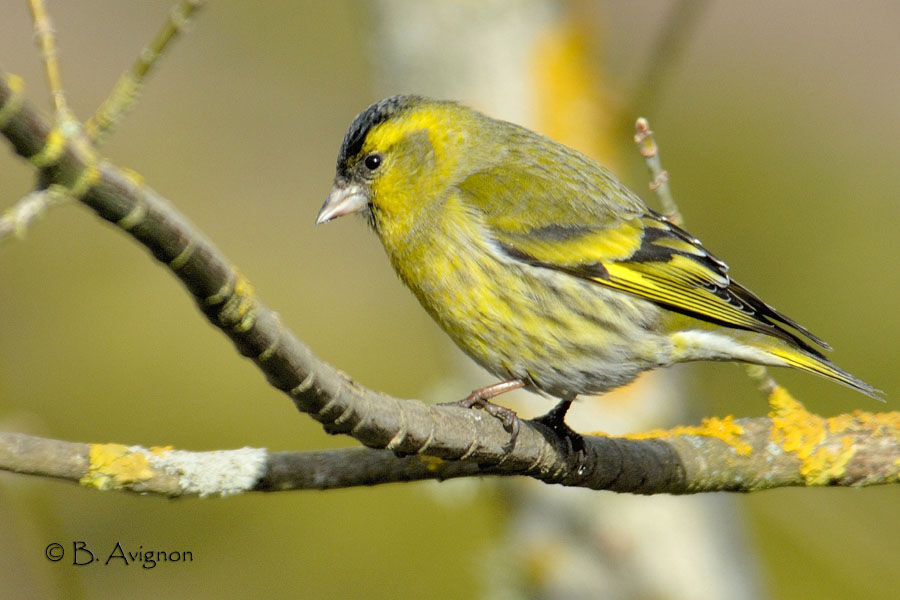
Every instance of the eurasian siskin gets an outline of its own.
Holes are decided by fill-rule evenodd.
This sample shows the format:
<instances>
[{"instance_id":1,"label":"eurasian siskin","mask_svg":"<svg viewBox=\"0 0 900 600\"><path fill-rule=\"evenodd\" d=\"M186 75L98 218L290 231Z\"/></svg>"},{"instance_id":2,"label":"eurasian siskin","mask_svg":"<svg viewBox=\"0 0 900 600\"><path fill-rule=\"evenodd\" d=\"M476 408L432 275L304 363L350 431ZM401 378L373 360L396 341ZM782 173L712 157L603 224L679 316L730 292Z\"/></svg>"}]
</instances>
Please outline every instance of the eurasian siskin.
<instances>
[{"instance_id":1,"label":"eurasian siskin","mask_svg":"<svg viewBox=\"0 0 900 600\"><path fill-rule=\"evenodd\" d=\"M827 360L815 347L829 348L823 341L731 279L726 264L706 250L696 238L652 210L602 165L572 149L514 124L496 120L458 104L412 96L395 96L373 104L353 120L340 148L334 186L316 219L319 224L350 213L362 213L378 235L397 274L457 345L502 382L473 392L463 403L488 408L515 434L518 424L513 412L488 402L494 396L519 386L560 399L546 422L562 429L565 412L576 395L601 393L630 382L642 371L684 361L721 360L792 367L823 375L877 398L875 389Z\"/></svg>"}]
</instances>

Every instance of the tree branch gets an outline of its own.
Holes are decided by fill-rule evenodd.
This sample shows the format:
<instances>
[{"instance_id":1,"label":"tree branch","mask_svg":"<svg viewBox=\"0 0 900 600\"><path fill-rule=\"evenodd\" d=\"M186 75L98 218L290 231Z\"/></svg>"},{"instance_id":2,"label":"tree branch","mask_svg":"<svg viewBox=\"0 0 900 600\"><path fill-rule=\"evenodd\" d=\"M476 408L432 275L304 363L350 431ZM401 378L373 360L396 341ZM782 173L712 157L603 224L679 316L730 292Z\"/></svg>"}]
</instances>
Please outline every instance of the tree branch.
<instances>
[{"instance_id":1,"label":"tree branch","mask_svg":"<svg viewBox=\"0 0 900 600\"><path fill-rule=\"evenodd\" d=\"M396 453L462 461L446 473L526 475L551 483L637 493L690 493L715 490L749 490L786 485L834 484L862 485L897 481L897 414L842 416L844 428L814 427L810 424L826 422L796 405L787 411L790 420L776 412L771 419L718 420L688 431L657 432L632 439L588 436L583 456L542 424L525 421L513 452L502 451L508 437L498 420L476 411L394 398L363 388L341 372L317 358L256 295L251 285L189 221L135 175L98 158L90 141L78 130L51 126L29 103L23 102L12 77L0 72L0 130L18 154L35 164L45 185L64 185L74 197L141 243L182 281L207 319L231 339L241 354L253 360L271 384L291 397L298 409L317 419L328 433L348 434L367 446ZM354 475L336 475L342 486L452 476L421 468L422 458L400 458L385 452L377 453L381 474L369 467ZM297 464L283 457L256 477L254 485L236 489L290 489L315 480L316 468L297 477L285 477L284 464ZM349 450L333 456L338 463L352 463L369 451ZM72 457L79 466L85 451L80 447L71 447L57 458ZM90 451L87 473L104 473L104 462L95 465ZM167 482L158 489L128 488L170 494ZM68 470L53 467L44 474L59 477ZM324 464L321 453L307 465ZM12 466L3 466L11 471L38 472ZM215 493L231 493L236 488L226 487ZM26 451L17 444L11 454ZM818 437L809 437L810 426Z\"/></svg>"},{"instance_id":2,"label":"tree branch","mask_svg":"<svg viewBox=\"0 0 900 600\"><path fill-rule=\"evenodd\" d=\"M741 419L706 419L702 425L616 437L600 436L587 437L589 460L575 473L546 474L539 479L584 487L641 493L689 493L720 490L749 491L785 486L860 486L896 482L900 473L897 457L900 452L900 415L893 413L878 415L862 412L825 419L807 412L780 387L769 397L773 408L767 418ZM105 490L119 490L168 496L225 495L249 491L282 491L302 489L329 489L388 483L473 476L518 474L498 465L467 460L444 460L420 454L400 458L391 451L368 448L352 448L306 452L274 452L254 448L208 452L188 452L165 447L147 448L117 444L72 443L0 431L0 469L64 479Z\"/></svg>"}]
</instances>

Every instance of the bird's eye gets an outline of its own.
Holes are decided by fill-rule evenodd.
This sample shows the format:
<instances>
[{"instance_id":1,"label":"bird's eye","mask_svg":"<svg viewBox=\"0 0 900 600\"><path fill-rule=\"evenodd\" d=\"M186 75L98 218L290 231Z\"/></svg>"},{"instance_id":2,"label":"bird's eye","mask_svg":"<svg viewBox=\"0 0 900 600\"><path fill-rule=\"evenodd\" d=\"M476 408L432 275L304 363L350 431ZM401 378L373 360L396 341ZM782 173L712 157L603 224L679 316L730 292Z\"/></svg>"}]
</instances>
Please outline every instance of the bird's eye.
<instances>
[{"instance_id":1,"label":"bird's eye","mask_svg":"<svg viewBox=\"0 0 900 600\"><path fill-rule=\"evenodd\" d=\"M382 162L382 158L380 154L370 154L364 158L364 163L365 167L370 171L375 171L381 166Z\"/></svg>"}]
</instances>

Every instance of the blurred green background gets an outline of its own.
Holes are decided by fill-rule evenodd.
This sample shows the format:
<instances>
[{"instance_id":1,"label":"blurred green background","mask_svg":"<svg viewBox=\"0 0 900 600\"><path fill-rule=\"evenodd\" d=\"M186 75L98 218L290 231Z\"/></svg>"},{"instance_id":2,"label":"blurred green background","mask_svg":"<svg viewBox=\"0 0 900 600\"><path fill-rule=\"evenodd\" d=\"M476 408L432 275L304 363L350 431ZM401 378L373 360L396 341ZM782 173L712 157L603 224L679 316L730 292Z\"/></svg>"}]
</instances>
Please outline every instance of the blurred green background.
<instances>
[{"instance_id":1,"label":"blurred green background","mask_svg":"<svg viewBox=\"0 0 900 600\"><path fill-rule=\"evenodd\" d=\"M728 262L740 281L832 343L838 364L886 391L889 409L896 409L898 336L900 155L900 3L780 2L711 3L670 70L649 114L641 105L626 109L651 118L688 228ZM252 281L262 298L320 355L366 385L402 397L423 397L458 366L457 351L397 281L374 236L359 221L314 228L313 219L331 184L337 147L352 116L376 98L372 74L380 58L369 43L367 11L355 2L222 2L211 2L152 77L140 103L104 148L111 161L134 169L202 229ZM449 484L396 485L343 491L245 495L236 498L174 501L100 493L56 482L0 473L0 572L8 573L0 597L104 597L243 597L272 585L296 597L477 597L492 534L502 526L502 504L485 495L456 494ZM177 281L129 239L79 205L54 209L21 239L0 246L0 427L69 440L216 449L256 445L276 450L344 446L353 440L329 437L279 393L202 318ZM900 582L900 489L780 490L738 497L767 596L778 598L894 598ZM108 0L48 4L59 35L64 84L75 113L86 119L165 17L169 0L126 3ZM605 69L623 90L637 88L671 2L599 3ZM137 566L77 568L44 560L45 544L80 539L98 545L191 550L196 562L142 572ZM683 367L698 414L763 415L767 406L740 370L727 364ZM0 65L26 79L31 100L45 107L47 95L25 1L2 0ZM883 409L865 397L811 376L778 372L779 379L819 414ZM9 207L33 186L33 170L6 150L0 153L0 206ZM636 190L646 190L643 165L635 152L619 174Z\"/></svg>"}]
</instances>

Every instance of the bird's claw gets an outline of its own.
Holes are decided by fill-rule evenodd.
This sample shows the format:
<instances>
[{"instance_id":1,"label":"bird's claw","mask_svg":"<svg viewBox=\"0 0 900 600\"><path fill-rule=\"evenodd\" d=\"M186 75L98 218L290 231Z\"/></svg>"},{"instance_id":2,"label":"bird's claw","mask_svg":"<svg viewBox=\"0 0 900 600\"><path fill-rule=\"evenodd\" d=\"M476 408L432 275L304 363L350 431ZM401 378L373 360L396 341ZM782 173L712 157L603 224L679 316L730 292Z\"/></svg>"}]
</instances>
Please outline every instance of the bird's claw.
<instances>
[{"instance_id":1,"label":"bird's claw","mask_svg":"<svg viewBox=\"0 0 900 600\"><path fill-rule=\"evenodd\" d=\"M468 396L457 402L451 402L445 404L459 406L466 409L477 408L481 409L502 422L505 431L510 434L510 438L504 445L502 449L504 453L508 453L513 449L520 430L520 421L516 412L506 407L491 402L480 393L481 390L476 390Z\"/></svg>"},{"instance_id":2,"label":"bird's claw","mask_svg":"<svg viewBox=\"0 0 900 600\"><path fill-rule=\"evenodd\" d=\"M568 404L564 403L560 403L547 413L539 417L532 419L532 422L542 424L550 429L560 438L566 441L572 452L578 455L582 458L586 457L584 440L582 435L571 429L564 421L565 414L568 408Z\"/></svg>"}]
</instances>

